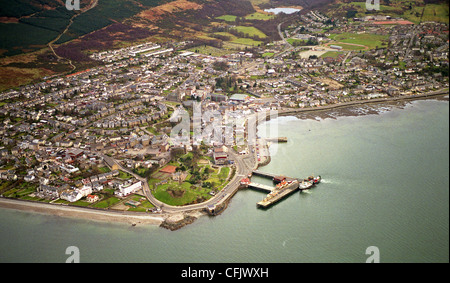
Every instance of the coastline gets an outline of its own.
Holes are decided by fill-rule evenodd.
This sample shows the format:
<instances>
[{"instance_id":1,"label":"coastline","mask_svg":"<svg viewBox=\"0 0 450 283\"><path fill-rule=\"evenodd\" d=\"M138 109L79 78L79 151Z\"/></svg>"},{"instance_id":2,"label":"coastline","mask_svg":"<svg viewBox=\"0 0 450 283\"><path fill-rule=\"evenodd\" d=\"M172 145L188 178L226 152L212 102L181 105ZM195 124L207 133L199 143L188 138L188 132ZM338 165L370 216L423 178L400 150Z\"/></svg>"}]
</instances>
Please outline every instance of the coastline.
<instances>
[{"instance_id":1,"label":"coastline","mask_svg":"<svg viewBox=\"0 0 450 283\"><path fill-rule=\"evenodd\" d=\"M70 218L91 220L94 221L121 223L126 223L132 225L140 225L144 224L153 225L161 225L165 219L165 215L157 216L152 216L134 212L130 213L121 212L96 210L97 209L70 206L42 203L4 198L0 198L0 208L12 209L56 216Z\"/></svg>"},{"instance_id":2,"label":"coastline","mask_svg":"<svg viewBox=\"0 0 450 283\"><path fill-rule=\"evenodd\" d=\"M180 212L156 215L150 215L145 213L133 212L126 212L106 210L100 210L89 208L43 203L5 198L0 197L0 208L5 208L38 213L63 217L105 222L126 223L130 225L156 225L161 226L166 223L177 225L177 222L184 224L177 229L193 222L204 214L199 211L193 214ZM317 113L322 113L321 117L336 118L336 117L328 115L329 111L340 109L338 116L359 116L371 114L377 114L378 112L356 114L345 110L345 109L371 104L379 105L385 103L413 101L414 100L422 100L435 99L449 94L448 89L435 92L412 96L406 96L367 100L361 100L312 108L300 108L284 110L280 111L279 116L305 115L300 119L314 119L318 116ZM259 167L269 164L271 159L268 155L268 160L263 164L258 164ZM228 204L231 198L226 201ZM448 101L448 97L443 99ZM271 118L266 116L266 120ZM183 217L173 217L183 215Z\"/></svg>"}]
</instances>

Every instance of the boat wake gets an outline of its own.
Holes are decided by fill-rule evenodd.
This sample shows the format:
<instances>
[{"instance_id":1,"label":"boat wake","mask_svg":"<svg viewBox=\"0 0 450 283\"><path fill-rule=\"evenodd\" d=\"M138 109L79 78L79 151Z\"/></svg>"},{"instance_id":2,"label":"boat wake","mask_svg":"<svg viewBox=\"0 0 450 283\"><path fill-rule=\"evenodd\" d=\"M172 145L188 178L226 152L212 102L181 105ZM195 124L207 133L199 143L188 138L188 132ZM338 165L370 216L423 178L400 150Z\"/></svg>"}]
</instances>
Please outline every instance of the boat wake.
<instances>
[{"instance_id":1,"label":"boat wake","mask_svg":"<svg viewBox=\"0 0 450 283\"><path fill-rule=\"evenodd\" d=\"M286 247L287 242L289 241L296 240L300 240L300 238L289 238L287 239L282 242L282 246L285 247Z\"/></svg>"}]
</instances>

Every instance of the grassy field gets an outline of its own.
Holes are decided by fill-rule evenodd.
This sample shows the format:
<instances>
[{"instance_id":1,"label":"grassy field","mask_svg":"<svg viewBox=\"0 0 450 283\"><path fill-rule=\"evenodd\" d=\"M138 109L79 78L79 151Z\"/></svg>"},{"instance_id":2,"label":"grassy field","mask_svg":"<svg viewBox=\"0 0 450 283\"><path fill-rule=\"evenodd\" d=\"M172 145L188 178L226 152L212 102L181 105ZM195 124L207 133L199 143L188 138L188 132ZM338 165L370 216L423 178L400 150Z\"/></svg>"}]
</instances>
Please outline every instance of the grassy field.
<instances>
[{"instance_id":1,"label":"grassy field","mask_svg":"<svg viewBox=\"0 0 450 283\"><path fill-rule=\"evenodd\" d=\"M267 37L264 33L257 29L257 28L249 26L238 26L233 29L236 30L245 34L247 34L252 37L255 36L259 37L259 38L263 39Z\"/></svg>"},{"instance_id":2,"label":"grassy field","mask_svg":"<svg viewBox=\"0 0 450 283\"><path fill-rule=\"evenodd\" d=\"M336 34L330 35L330 38L334 40L339 42L346 43L357 44L366 46L372 49L376 48L377 46L379 47L386 46L382 43L387 41L389 37L388 35L381 35L366 33L361 34L347 33L344 33L340 34ZM358 49L351 49L354 50L360 50ZM340 45L338 44L333 44L336 45Z\"/></svg>"},{"instance_id":3,"label":"grassy field","mask_svg":"<svg viewBox=\"0 0 450 283\"><path fill-rule=\"evenodd\" d=\"M365 50L366 48L362 46L353 45L349 44L340 43L336 43L332 45L340 46L344 49L342 50L353 51Z\"/></svg>"},{"instance_id":4,"label":"grassy field","mask_svg":"<svg viewBox=\"0 0 450 283\"><path fill-rule=\"evenodd\" d=\"M216 19L228 21L226 22L232 22L236 21L237 16L231 15L222 15L224 16L216 17Z\"/></svg>"},{"instance_id":5,"label":"grassy field","mask_svg":"<svg viewBox=\"0 0 450 283\"><path fill-rule=\"evenodd\" d=\"M413 22L417 24L422 20L422 22L433 21L446 23L449 24L449 6L446 4L428 4L424 7L418 6L413 6L412 10L408 10L404 12L404 18ZM423 11L423 16L421 20L420 16L422 14Z\"/></svg>"},{"instance_id":6,"label":"grassy field","mask_svg":"<svg viewBox=\"0 0 450 283\"><path fill-rule=\"evenodd\" d=\"M276 16L272 14L268 14L257 12L252 14L251 14L245 17L245 19L250 20L269 20L274 18Z\"/></svg>"},{"instance_id":7,"label":"grassy field","mask_svg":"<svg viewBox=\"0 0 450 283\"><path fill-rule=\"evenodd\" d=\"M94 204L93 207L96 208L100 208L104 209L112 206L120 202L121 200L116 197L111 197Z\"/></svg>"},{"instance_id":8,"label":"grassy field","mask_svg":"<svg viewBox=\"0 0 450 283\"><path fill-rule=\"evenodd\" d=\"M201 54L208 55L216 57L218 57L231 54L233 52L228 51L224 49L221 49L214 47L206 45L207 46L201 45L203 46L199 46L189 49L188 50L188 51L195 52Z\"/></svg>"},{"instance_id":9,"label":"grassy field","mask_svg":"<svg viewBox=\"0 0 450 283\"><path fill-rule=\"evenodd\" d=\"M208 193L208 190L201 188L197 188L193 186L187 182L180 184L174 181L171 181L166 184L158 186L153 194L158 200L170 205L179 206L185 205L192 202L201 197L208 199L211 197ZM179 197L173 197L169 192L169 190L182 192Z\"/></svg>"},{"instance_id":10,"label":"grassy field","mask_svg":"<svg viewBox=\"0 0 450 283\"><path fill-rule=\"evenodd\" d=\"M345 53L343 52L335 52L331 51L329 52L328 52L322 55L321 57L324 58L328 58L326 57L332 58L336 58Z\"/></svg>"},{"instance_id":11,"label":"grassy field","mask_svg":"<svg viewBox=\"0 0 450 283\"><path fill-rule=\"evenodd\" d=\"M194 202L207 200L212 197L209 193L214 190L221 190L225 185L230 171L230 167L224 167L219 170L211 168L209 165L200 166L200 172L203 173L207 168L209 171L208 179L204 180L203 184L211 184L207 187L197 185L193 185L187 181L182 183L170 180L165 184L157 186L153 193L153 194L158 200L170 205L179 206L186 205ZM158 180L154 180L149 184L152 189Z\"/></svg>"},{"instance_id":12,"label":"grassy field","mask_svg":"<svg viewBox=\"0 0 450 283\"><path fill-rule=\"evenodd\" d=\"M400 17L415 23L416 24L420 23L422 12L423 14L422 22L427 21L434 21L438 22L449 23L449 8L448 3L434 4L425 4L424 0L413 1L407 0L391 0L389 5L380 5L380 11L369 13L371 14L388 15L396 17ZM341 3L340 6L329 13L334 14L339 13L343 15L348 11L357 11L355 17L365 17L367 10L365 1L360 2Z\"/></svg>"},{"instance_id":13,"label":"grassy field","mask_svg":"<svg viewBox=\"0 0 450 283\"><path fill-rule=\"evenodd\" d=\"M261 41L256 41L252 39L246 38L238 38L229 42L241 45L254 46L258 46L264 43Z\"/></svg>"},{"instance_id":14,"label":"grassy field","mask_svg":"<svg viewBox=\"0 0 450 283\"><path fill-rule=\"evenodd\" d=\"M262 54L263 59L264 58L269 57L273 57L275 53L269 52Z\"/></svg>"},{"instance_id":15,"label":"grassy field","mask_svg":"<svg viewBox=\"0 0 450 283\"><path fill-rule=\"evenodd\" d=\"M229 44L224 44L224 48L232 49L232 50L245 48L247 46L258 46L264 42L248 38L240 38L230 33L224 32L217 32L213 34L215 34L225 36L229 38L229 41L223 43L231 43ZM204 54L206 53L201 53Z\"/></svg>"}]
</instances>

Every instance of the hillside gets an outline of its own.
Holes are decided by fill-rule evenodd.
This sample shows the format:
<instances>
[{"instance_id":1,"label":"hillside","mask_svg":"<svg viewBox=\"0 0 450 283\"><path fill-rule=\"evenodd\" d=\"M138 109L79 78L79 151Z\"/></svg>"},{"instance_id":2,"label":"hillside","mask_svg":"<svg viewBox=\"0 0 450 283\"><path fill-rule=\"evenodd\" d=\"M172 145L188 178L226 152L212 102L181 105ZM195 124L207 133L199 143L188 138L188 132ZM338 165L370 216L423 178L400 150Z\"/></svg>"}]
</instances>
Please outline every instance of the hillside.
<instances>
[{"instance_id":1,"label":"hillside","mask_svg":"<svg viewBox=\"0 0 450 283\"><path fill-rule=\"evenodd\" d=\"M365 0L81 0L82 11L68 11L65 7L65 0L2 0L0 4L0 91L8 88L38 80L46 76L70 72L95 66L98 62L91 60L87 54L102 50L119 48L146 41L161 42L190 40L193 48L203 45L202 51L206 54L224 54L238 50L250 49L272 41L281 40L277 27L283 21L283 27L289 25L290 16L284 15L275 16L262 11L267 8L294 6L303 8L302 13L310 9L317 9L332 17L346 17L351 20L355 17L384 14L403 18L416 23L427 21L438 21L448 23L448 0L381 0L381 11L366 11Z\"/></svg>"},{"instance_id":2,"label":"hillside","mask_svg":"<svg viewBox=\"0 0 450 283\"><path fill-rule=\"evenodd\" d=\"M367 11L365 3L367 1L359 0L336 0L331 4L320 8L320 10L333 17L343 17L352 18L356 17L360 18L371 15L387 15L402 18L417 24L422 22L433 21L447 23L449 23L449 0L420 0L416 1L402 0L381 0L380 11Z\"/></svg>"}]
</instances>

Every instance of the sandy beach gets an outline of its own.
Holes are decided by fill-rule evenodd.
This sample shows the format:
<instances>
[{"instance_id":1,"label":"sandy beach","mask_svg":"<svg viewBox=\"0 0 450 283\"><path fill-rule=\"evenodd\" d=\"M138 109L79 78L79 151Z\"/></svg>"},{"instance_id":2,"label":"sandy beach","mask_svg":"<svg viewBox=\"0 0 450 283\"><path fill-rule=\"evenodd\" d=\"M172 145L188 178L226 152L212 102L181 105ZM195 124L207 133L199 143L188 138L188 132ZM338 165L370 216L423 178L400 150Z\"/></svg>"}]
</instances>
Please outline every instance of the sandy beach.
<instances>
[{"instance_id":1,"label":"sandy beach","mask_svg":"<svg viewBox=\"0 0 450 283\"><path fill-rule=\"evenodd\" d=\"M88 208L77 207L71 206L52 204L34 202L2 198L0 198L0 208L16 209L19 210L53 215L63 217L92 220L92 221L113 222L127 223L131 225L143 225L141 224L159 225L164 221L167 216L165 215L160 215L156 216L140 213L131 213L115 211L105 211Z\"/></svg>"}]
</instances>

